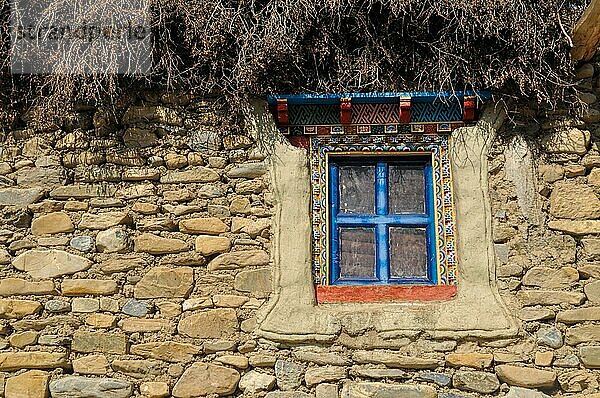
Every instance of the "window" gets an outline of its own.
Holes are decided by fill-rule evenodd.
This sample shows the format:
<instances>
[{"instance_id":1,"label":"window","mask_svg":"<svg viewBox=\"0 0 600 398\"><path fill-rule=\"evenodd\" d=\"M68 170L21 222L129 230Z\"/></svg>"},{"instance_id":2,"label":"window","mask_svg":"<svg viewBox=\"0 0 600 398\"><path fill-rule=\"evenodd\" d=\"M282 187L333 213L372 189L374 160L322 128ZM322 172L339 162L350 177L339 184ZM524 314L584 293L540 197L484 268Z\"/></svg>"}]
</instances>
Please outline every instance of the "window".
<instances>
[{"instance_id":1,"label":"window","mask_svg":"<svg viewBox=\"0 0 600 398\"><path fill-rule=\"evenodd\" d=\"M447 153L447 134L395 134L387 136L311 136L313 248L313 272L318 302L395 300L404 298L417 299L441 299L451 297L456 291L456 254L450 165Z\"/></svg>"},{"instance_id":2,"label":"window","mask_svg":"<svg viewBox=\"0 0 600 398\"><path fill-rule=\"evenodd\" d=\"M435 220L431 162L431 155L379 156L343 156L333 155L329 162L329 185L330 243L331 260L330 285L394 284L437 284L437 274L435 264Z\"/></svg>"}]
</instances>

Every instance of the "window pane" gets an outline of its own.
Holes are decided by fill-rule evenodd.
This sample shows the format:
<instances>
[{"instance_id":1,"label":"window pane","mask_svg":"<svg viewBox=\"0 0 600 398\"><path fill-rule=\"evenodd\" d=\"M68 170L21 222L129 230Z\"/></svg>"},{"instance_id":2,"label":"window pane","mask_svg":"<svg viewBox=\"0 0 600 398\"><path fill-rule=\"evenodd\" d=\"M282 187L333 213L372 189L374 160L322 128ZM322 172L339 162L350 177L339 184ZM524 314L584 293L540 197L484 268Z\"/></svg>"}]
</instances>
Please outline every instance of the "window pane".
<instances>
[{"instance_id":1,"label":"window pane","mask_svg":"<svg viewBox=\"0 0 600 398\"><path fill-rule=\"evenodd\" d=\"M393 214L406 213L425 213L425 194L424 171L424 167L409 166L389 165L389 212Z\"/></svg>"},{"instance_id":2,"label":"window pane","mask_svg":"<svg viewBox=\"0 0 600 398\"><path fill-rule=\"evenodd\" d=\"M419 277L427 277L427 255L426 232L425 228L406 228L392 227L389 229L390 249L390 274L392 278Z\"/></svg>"},{"instance_id":3,"label":"window pane","mask_svg":"<svg viewBox=\"0 0 600 398\"><path fill-rule=\"evenodd\" d=\"M375 211L375 165L364 166L356 165L348 166L339 166L340 203L340 212L345 213L364 213L373 214Z\"/></svg>"},{"instance_id":4,"label":"window pane","mask_svg":"<svg viewBox=\"0 0 600 398\"><path fill-rule=\"evenodd\" d=\"M340 228L340 234L339 238L340 244L340 278L375 278L375 265L376 261L375 252L375 228Z\"/></svg>"}]
</instances>

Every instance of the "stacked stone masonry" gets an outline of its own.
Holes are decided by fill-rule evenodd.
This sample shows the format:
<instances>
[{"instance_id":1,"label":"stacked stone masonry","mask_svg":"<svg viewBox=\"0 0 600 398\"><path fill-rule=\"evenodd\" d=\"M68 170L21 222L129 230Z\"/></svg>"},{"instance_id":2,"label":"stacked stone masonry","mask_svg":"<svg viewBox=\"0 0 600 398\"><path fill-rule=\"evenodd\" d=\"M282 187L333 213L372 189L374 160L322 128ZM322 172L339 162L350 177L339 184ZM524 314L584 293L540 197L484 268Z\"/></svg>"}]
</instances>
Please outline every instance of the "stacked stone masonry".
<instances>
[{"instance_id":1,"label":"stacked stone masonry","mask_svg":"<svg viewBox=\"0 0 600 398\"><path fill-rule=\"evenodd\" d=\"M256 335L257 311L271 295L271 221L274 206L267 161L258 144L246 134L228 134L216 102L182 94L141 92L123 101L115 116L100 108L81 107L66 119L41 125L22 115L22 127L4 126L5 139L0 150L0 319L0 391L6 398L96 398L161 397L374 398L557 397L600 398L600 108L595 96L600 94L599 65L587 65L579 70L581 99L591 106L581 120L565 119L561 115L542 121L532 118L523 125L507 125L496 141L489 158L489 191L492 207L497 283L502 299L521 326L517 336L510 338L435 338L419 332L398 336L379 336L375 330L343 330L334 342L275 343ZM532 129L543 141L527 142ZM532 176L521 166L530 160Z\"/></svg>"}]
</instances>

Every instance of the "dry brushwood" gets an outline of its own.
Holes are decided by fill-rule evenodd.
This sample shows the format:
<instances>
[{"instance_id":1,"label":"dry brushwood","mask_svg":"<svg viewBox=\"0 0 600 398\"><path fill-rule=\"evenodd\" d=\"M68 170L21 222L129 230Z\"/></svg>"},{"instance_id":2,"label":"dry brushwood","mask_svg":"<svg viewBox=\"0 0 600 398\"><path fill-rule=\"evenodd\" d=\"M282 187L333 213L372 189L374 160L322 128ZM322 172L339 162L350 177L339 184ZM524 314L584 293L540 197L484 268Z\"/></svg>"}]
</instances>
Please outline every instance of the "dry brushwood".
<instances>
[{"instance_id":1,"label":"dry brushwood","mask_svg":"<svg viewBox=\"0 0 600 398\"><path fill-rule=\"evenodd\" d=\"M150 0L154 63L150 73L117 75L112 73L78 74L68 70L47 75L14 76L10 74L9 41L10 6L6 1L3 8L2 51L3 103L14 104L46 99L47 105L63 109L68 102L77 101L106 103L120 90L133 84L225 95L234 110L244 98L272 93L378 91L491 89L514 97L535 98L539 103L563 100L570 91L573 62L569 54L571 42L569 34L587 4L585 0L211 0ZM95 12L111 13L119 21L110 0L95 1ZM48 0L52 4L60 0Z\"/></svg>"}]
</instances>

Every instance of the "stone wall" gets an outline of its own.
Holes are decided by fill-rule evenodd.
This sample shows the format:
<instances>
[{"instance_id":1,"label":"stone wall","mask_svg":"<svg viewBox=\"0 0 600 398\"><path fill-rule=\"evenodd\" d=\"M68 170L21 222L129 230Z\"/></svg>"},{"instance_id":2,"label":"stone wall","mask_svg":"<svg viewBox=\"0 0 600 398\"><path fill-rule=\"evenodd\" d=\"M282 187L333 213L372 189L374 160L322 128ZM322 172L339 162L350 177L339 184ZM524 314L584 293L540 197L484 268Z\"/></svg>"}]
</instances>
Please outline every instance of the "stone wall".
<instances>
[{"instance_id":1,"label":"stone wall","mask_svg":"<svg viewBox=\"0 0 600 398\"><path fill-rule=\"evenodd\" d=\"M0 268L3 274L0 283L0 389L7 398L28 397L93 398L231 396L279 398L389 397L434 398L486 397L539 398L546 396L600 398L600 198L600 129L596 98L600 85L592 64L580 69L582 99L593 106L582 120L529 120L524 126L508 124L496 140L489 161L494 240L497 258L497 283L503 300L521 326L517 336L496 338L434 337L421 333L382 337L373 330L345 330L331 343L301 342L282 344L256 336L257 311L267 301L271 290L270 248L273 198L266 160L251 137L243 134L229 135L216 102L185 95L142 93L127 99L113 112L83 106L63 121L41 124L23 114L21 128L8 129L0 154ZM533 130L545 139L528 141Z\"/></svg>"}]
</instances>

